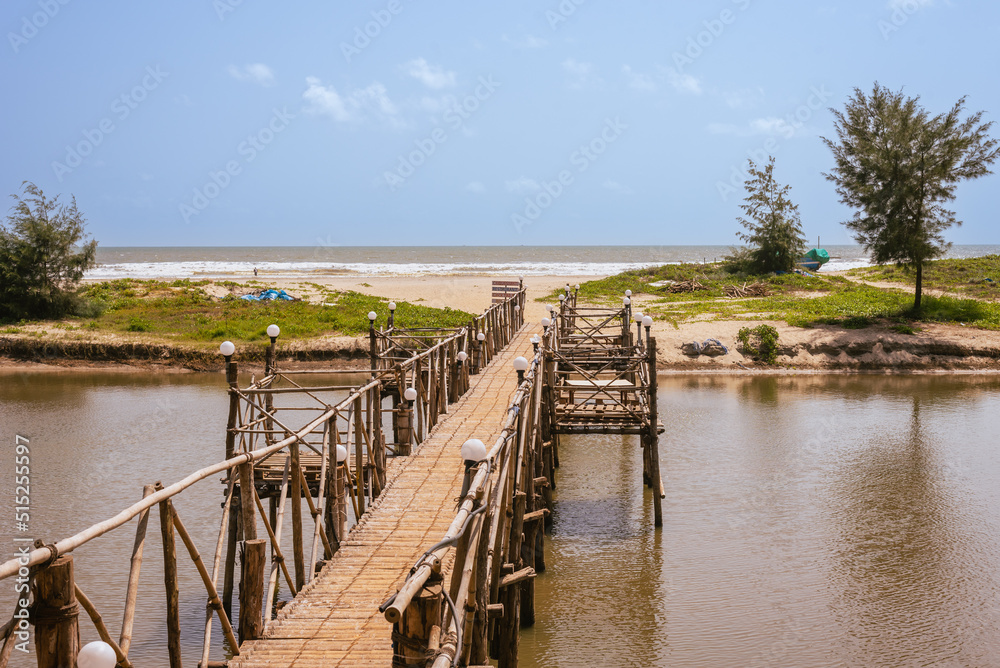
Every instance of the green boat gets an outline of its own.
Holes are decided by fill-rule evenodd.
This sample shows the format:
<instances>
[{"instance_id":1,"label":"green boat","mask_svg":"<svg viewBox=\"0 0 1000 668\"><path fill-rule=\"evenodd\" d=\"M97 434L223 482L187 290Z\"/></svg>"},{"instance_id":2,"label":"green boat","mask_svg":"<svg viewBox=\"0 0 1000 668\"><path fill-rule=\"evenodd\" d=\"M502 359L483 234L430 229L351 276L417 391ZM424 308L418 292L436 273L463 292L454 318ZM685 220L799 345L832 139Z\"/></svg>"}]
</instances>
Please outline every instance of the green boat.
<instances>
[{"instance_id":1,"label":"green boat","mask_svg":"<svg viewBox=\"0 0 1000 668\"><path fill-rule=\"evenodd\" d=\"M829 261L830 257L827 251L821 248L813 248L806 253L797 263L798 266L809 271L818 271L822 265Z\"/></svg>"}]
</instances>

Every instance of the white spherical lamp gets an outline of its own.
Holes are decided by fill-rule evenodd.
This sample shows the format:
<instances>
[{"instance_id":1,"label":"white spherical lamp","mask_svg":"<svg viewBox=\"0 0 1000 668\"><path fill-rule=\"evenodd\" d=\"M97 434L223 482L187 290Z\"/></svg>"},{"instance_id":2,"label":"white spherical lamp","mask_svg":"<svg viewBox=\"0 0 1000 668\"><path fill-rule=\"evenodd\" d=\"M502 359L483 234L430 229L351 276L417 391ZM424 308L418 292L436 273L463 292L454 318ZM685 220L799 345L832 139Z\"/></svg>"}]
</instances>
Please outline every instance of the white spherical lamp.
<instances>
[{"instance_id":1,"label":"white spherical lamp","mask_svg":"<svg viewBox=\"0 0 1000 668\"><path fill-rule=\"evenodd\" d=\"M392 311L396 310L397 306L395 302L389 302L388 307L390 311Z\"/></svg>"},{"instance_id":2,"label":"white spherical lamp","mask_svg":"<svg viewBox=\"0 0 1000 668\"><path fill-rule=\"evenodd\" d=\"M373 324L377 317L377 313L371 310L368 314L368 318Z\"/></svg>"},{"instance_id":3,"label":"white spherical lamp","mask_svg":"<svg viewBox=\"0 0 1000 668\"><path fill-rule=\"evenodd\" d=\"M232 356L235 352L235 346L232 342L227 340L223 342L220 346L220 352L224 357L228 358Z\"/></svg>"},{"instance_id":4,"label":"white spherical lamp","mask_svg":"<svg viewBox=\"0 0 1000 668\"><path fill-rule=\"evenodd\" d=\"M580 289L580 285L578 284L575 285L575 290L579 291L578 290Z\"/></svg>"},{"instance_id":5,"label":"white spherical lamp","mask_svg":"<svg viewBox=\"0 0 1000 668\"><path fill-rule=\"evenodd\" d=\"M644 315L641 311L636 311L633 316L636 323L641 323L642 319L643 319Z\"/></svg>"},{"instance_id":6,"label":"white spherical lamp","mask_svg":"<svg viewBox=\"0 0 1000 668\"><path fill-rule=\"evenodd\" d=\"M80 668L115 668L117 661L116 654L110 645L102 641L95 641L87 644L80 650L77 659L77 666Z\"/></svg>"},{"instance_id":7,"label":"white spherical lamp","mask_svg":"<svg viewBox=\"0 0 1000 668\"><path fill-rule=\"evenodd\" d=\"M466 462L470 461L476 463L485 460L487 455L487 450L483 442L478 439L469 439L462 444L460 452L462 457Z\"/></svg>"},{"instance_id":8,"label":"white spherical lamp","mask_svg":"<svg viewBox=\"0 0 1000 668\"><path fill-rule=\"evenodd\" d=\"M540 324L545 328L549 327L551 325L551 321L548 317L542 319Z\"/></svg>"},{"instance_id":9,"label":"white spherical lamp","mask_svg":"<svg viewBox=\"0 0 1000 668\"><path fill-rule=\"evenodd\" d=\"M642 325L647 328L651 327L651 326L653 322L653 318L647 315L642 318Z\"/></svg>"},{"instance_id":10,"label":"white spherical lamp","mask_svg":"<svg viewBox=\"0 0 1000 668\"><path fill-rule=\"evenodd\" d=\"M547 304L546 306L546 310L550 313L554 310L554 306L550 304Z\"/></svg>"},{"instance_id":11,"label":"white spherical lamp","mask_svg":"<svg viewBox=\"0 0 1000 668\"><path fill-rule=\"evenodd\" d=\"M266 332L268 336L272 339L276 339L280 334L280 330L279 326L275 324L272 324L267 327Z\"/></svg>"},{"instance_id":12,"label":"white spherical lamp","mask_svg":"<svg viewBox=\"0 0 1000 668\"><path fill-rule=\"evenodd\" d=\"M631 301L629 297L625 297L623 300L624 307L625 306L629 306L631 303Z\"/></svg>"},{"instance_id":13,"label":"white spherical lamp","mask_svg":"<svg viewBox=\"0 0 1000 668\"><path fill-rule=\"evenodd\" d=\"M626 290L625 293L626 297L630 297L632 296L632 292L629 288L629 290Z\"/></svg>"},{"instance_id":14,"label":"white spherical lamp","mask_svg":"<svg viewBox=\"0 0 1000 668\"><path fill-rule=\"evenodd\" d=\"M513 361L513 366L516 371L523 372L527 370L529 366L529 362L526 358L522 356L517 356Z\"/></svg>"},{"instance_id":15,"label":"white spherical lamp","mask_svg":"<svg viewBox=\"0 0 1000 668\"><path fill-rule=\"evenodd\" d=\"M560 294L558 298L560 302L562 302L566 299L566 295L564 294Z\"/></svg>"},{"instance_id":16,"label":"white spherical lamp","mask_svg":"<svg viewBox=\"0 0 1000 668\"><path fill-rule=\"evenodd\" d=\"M346 447L341 444L337 444L337 459L338 463L342 463L347 461L348 455L348 451Z\"/></svg>"},{"instance_id":17,"label":"white spherical lamp","mask_svg":"<svg viewBox=\"0 0 1000 668\"><path fill-rule=\"evenodd\" d=\"M468 357L467 353L465 351L461 351L457 354L457 358L460 363L466 361Z\"/></svg>"},{"instance_id":18,"label":"white spherical lamp","mask_svg":"<svg viewBox=\"0 0 1000 668\"><path fill-rule=\"evenodd\" d=\"M486 337L485 333L481 332L477 334L477 341L482 342L484 341Z\"/></svg>"},{"instance_id":19,"label":"white spherical lamp","mask_svg":"<svg viewBox=\"0 0 1000 668\"><path fill-rule=\"evenodd\" d=\"M404 400L411 402L417 399L417 393L416 389L412 387L408 387L404 392Z\"/></svg>"}]
</instances>

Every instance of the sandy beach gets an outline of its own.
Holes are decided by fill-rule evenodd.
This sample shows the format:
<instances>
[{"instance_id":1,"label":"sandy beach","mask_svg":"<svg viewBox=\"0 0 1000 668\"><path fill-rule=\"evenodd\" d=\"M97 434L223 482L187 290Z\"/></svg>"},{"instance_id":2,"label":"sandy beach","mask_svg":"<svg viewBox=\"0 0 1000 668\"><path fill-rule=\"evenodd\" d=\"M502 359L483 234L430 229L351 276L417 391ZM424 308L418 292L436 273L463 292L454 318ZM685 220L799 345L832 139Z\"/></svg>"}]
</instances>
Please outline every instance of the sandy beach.
<instances>
[{"instance_id":1,"label":"sandy beach","mask_svg":"<svg viewBox=\"0 0 1000 668\"><path fill-rule=\"evenodd\" d=\"M651 332L658 340L658 359L660 370L734 373L759 372L873 371L886 372L913 372L967 370L1000 370L1000 332L969 328L958 325L926 324L914 334L903 334L878 325L856 330L824 325L810 328L792 327L781 321L769 321L779 332L779 354L776 366L758 364L737 349L736 337L740 327L761 325L761 320L694 320L677 324L655 320ZM478 314L490 306L492 275L334 276L271 279L262 273L250 287L281 288L296 296L316 303L325 300L322 288L341 291L351 290L396 301L405 301L440 308L448 307ZM31 361L30 344L38 346L40 337L28 329L19 335L0 335L0 366L21 368L38 366L38 362L63 366L162 366L206 368L178 348L131 333L95 334L82 343L79 335L50 327L43 333L47 351L53 346L61 352ZM366 340L345 336L326 336L302 341L284 339L282 347L289 364L358 364L367 354ZM546 313L546 302L538 300L568 284L574 286L599 276L527 276L524 281L528 291L526 319L537 326ZM681 349L684 344L716 339L727 348L727 353L719 356L690 356ZM243 288L212 283L205 290L216 297L243 293ZM633 294L634 309L641 310L657 296ZM292 362L306 358L315 362Z\"/></svg>"}]
</instances>

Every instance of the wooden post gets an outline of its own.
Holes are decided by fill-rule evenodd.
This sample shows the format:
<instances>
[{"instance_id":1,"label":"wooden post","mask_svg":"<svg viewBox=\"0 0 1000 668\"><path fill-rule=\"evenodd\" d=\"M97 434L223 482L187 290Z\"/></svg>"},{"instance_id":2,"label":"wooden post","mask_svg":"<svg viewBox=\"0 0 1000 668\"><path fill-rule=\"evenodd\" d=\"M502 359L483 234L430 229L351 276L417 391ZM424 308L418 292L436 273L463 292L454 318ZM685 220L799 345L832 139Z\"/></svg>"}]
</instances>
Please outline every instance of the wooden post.
<instances>
[{"instance_id":1,"label":"wooden post","mask_svg":"<svg viewBox=\"0 0 1000 668\"><path fill-rule=\"evenodd\" d=\"M369 337L371 372L373 379L377 373L378 365L378 361L377 338L374 321L371 321L369 333Z\"/></svg>"},{"instance_id":2,"label":"wooden post","mask_svg":"<svg viewBox=\"0 0 1000 668\"><path fill-rule=\"evenodd\" d=\"M261 638L263 634L262 608L264 589L264 572L266 561L266 553L267 541L260 539L244 540L241 558L240 604L239 621L239 642Z\"/></svg>"},{"instance_id":3,"label":"wooden post","mask_svg":"<svg viewBox=\"0 0 1000 668\"><path fill-rule=\"evenodd\" d=\"M240 498L234 495L231 500L231 505L229 514L228 525L227 548L224 569L223 604L223 608L228 619L232 622L232 602L234 586L236 550L237 546L239 518L240 514L239 508Z\"/></svg>"},{"instance_id":4,"label":"wooden post","mask_svg":"<svg viewBox=\"0 0 1000 668\"><path fill-rule=\"evenodd\" d=\"M651 337L649 341L648 354L649 376L649 417L650 423L648 429L650 448L650 455L652 487L654 502L654 521L656 527L662 527L663 522L662 513L662 487L659 463L658 444L657 384L656 365L656 354L657 348L656 339Z\"/></svg>"},{"instance_id":5,"label":"wooden post","mask_svg":"<svg viewBox=\"0 0 1000 668\"><path fill-rule=\"evenodd\" d=\"M305 583L304 549L303 544L302 507L302 496L303 492L300 473L300 458L299 443L296 441L289 445L290 455L290 474L291 478L290 493L292 516L293 554L296 590L301 590Z\"/></svg>"},{"instance_id":6,"label":"wooden post","mask_svg":"<svg viewBox=\"0 0 1000 668\"><path fill-rule=\"evenodd\" d=\"M37 664L39 668L58 668L75 667L80 646L78 616L79 612L75 593L73 561L72 555L61 555L47 566L38 570L34 577L34 617ZM8 638L9 645L13 638Z\"/></svg>"},{"instance_id":7,"label":"wooden post","mask_svg":"<svg viewBox=\"0 0 1000 668\"><path fill-rule=\"evenodd\" d=\"M365 491L364 458L364 438L362 434L364 427L362 413L361 397L359 395L355 400L353 405L354 421L355 454L356 484L356 495L358 503L358 520L365 511Z\"/></svg>"},{"instance_id":8,"label":"wooden post","mask_svg":"<svg viewBox=\"0 0 1000 668\"><path fill-rule=\"evenodd\" d=\"M265 364L265 376L269 376L275 373L276 339L271 339L266 351ZM265 427L264 439L265 443L269 445L274 442L274 437L272 433L273 427L273 419L267 418L264 423ZM273 398L273 394L270 392L264 395L264 408L267 413L272 413L274 409ZM266 384L269 389L273 383L273 380L269 380Z\"/></svg>"},{"instance_id":9,"label":"wooden post","mask_svg":"<svg viewBox=\"0 0 1000 668\"><path fill-rule=\"evenodd\" d=\"M398 437L396 450L396 454L400 456L407 456L411 454L412 450L413 414L412 403L405 400L400 402L396 418L398 430Z\"/></svg>"},{"instance_id":10,"label":"wooden post","mask_svg":"<svg viewBox=\"0 0 1000 668\"><path fill-rule=\"evenodd\" d=\"M440 629L443 598L442 582L438 581L433 583L428 581L423 590L413 598L399 622L395 624L393 639L393 666L397 667L425 665L429 640L434 628Z\"/></svg>"},{"instance_id":11,"label":"wooden post","mask_svg":"<svg viewBox=\"0 0 1000 668\"><path fill-rule=\"evenodd\" d=\"M119 645L124 655L127 656L131 642L140 572L143 556L144 545L148 522L149 509L140 512L137 522L136 535L134 541L129 575L126 593L124 613L119 641ZM154 485L144 485L143 490L143 499L154 492Z\"/></svg>"},{"instance_id":12,"label":"wooden post","mask_svg":"<svg viewBox=\"0 0 1000 668\"><path fill-rule=\"evenodd\" d=\"M226 379L229 386L229 408L225 448L225 455L226 459L232 458L235 453L235 442L239 403L239 397L236 393L238 377L238 363L230 361L226 367Z\"/></svg>"},{"instance_id":13,"label":"wooden post","mask_svg":"<svg viewBox=\"0 0 1000 668\"><path fill-rule=\"evenodd\" d=\"M511 585L503 589L501 593L505 614L500 622L498 668L516 668L518 663L520 616L520 596L521 586ZM520 564L520 551L522 540L523 523L526 495L522 492L517 492L513 499L513 516L511 524L509 548L507 552L507 556L517 571Z\"/></svg>"},{"instance_id":14,"label":"wooden post","mask_svg":"<svg viewBox=\"0 0 1000 668\"><path fill-rule=\"evenodd\" d=\"M172 509L170 499L160 502L159 506L163 551L164 584L166 592L166 622L170 668L181 668L181 638L178 575L176 559L176 549ZM162 485L156 483L156 490L162 489Z\"/></svg>"},{"instance_id":15,"label":"wooden post","mask_svg":"<svg viewBox=\"0 0 1000 668\"><path fill-rule=\"evenodd\" d=\"M257 538L256 515L255 503L253 497L254 474L252 462L247 462L239 466L240 484L240 497L241 523L244 540L252 540Z\"/></svg>"}]
</instances>

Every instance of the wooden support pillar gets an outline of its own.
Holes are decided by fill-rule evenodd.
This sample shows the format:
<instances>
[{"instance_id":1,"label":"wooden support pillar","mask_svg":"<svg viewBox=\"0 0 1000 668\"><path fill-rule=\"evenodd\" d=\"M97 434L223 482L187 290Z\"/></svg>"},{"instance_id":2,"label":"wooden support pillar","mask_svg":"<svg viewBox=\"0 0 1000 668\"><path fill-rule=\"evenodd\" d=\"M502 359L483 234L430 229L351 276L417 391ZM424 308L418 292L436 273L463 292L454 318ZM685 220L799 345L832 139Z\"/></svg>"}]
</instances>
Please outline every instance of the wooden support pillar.
<instances>
[{"instance_id":1,"label":"wooden support pillar","mask_svg":"<svg viewBox=\"0 0 1000 668\"><path fill-rule=\"evenodd\" d=\"M225 448L225 458L229 459L233 457L235 453L235 443L239 404L239 397L236 393L238 377L238 363L229 361L226 366L226 379L229 386L229 407Z\"/></svg>"},{"instance_id":2,"label":"wooden support pillar","mask_svg":"<svg viewBox=\"0 0 1000 668\"><path fill-rule=\"evenodd\" d=\"M47 566L39 569L34 576L33 588L35 605L33 616L37 664L39 668L56 668L75 667L80 645L78 617L79 610L75 593L73 561L72 555L61 555ZM8 636L7 643L12 644L13 638Z\"/></svg>"},{"instance_id":3,"label":"wooden support pillar","mask_svg":"<svg viewBox=\"0 0 1000 668\"><path fill-rule=\"evenodd\" d=\"M394 625L393 635L393 668L427 666L427 653L432 633L440 634L441 615L443 602L443 583L439 580L435 581L429 580L422 591L412 599L411 604L404 610L401 620Z\"/></svg>"},{"instance_id":4,"label":"wooden support pillar","mask_svg":"<svg viewBox=\"0 0 1000 668\"><path fill-rule=\"evenodd\" d=\"M412 451L413 433L413 416L412 403L404 400L399 405L396 416L398 434L397 441L396 454L402 456L406 456L410 455Z\"/></svg>"},{"instance_id":5,"label":"wooden support pillar","mask_svg":"<svg viewBox=\"0 0 1000 668\"><path fill-rule=\"evenodd\" d=\"M371 372L373 378L378 370L378 361L377 338L374 321L371 321L369 333L370 361L372 371Z\"/></svg>"},{"instance_id":6,"label":"wooden support pillar","mask_svg":"<svg viewBox=\"0 0 1000 668\"><path fill-rule=\"evenodd\" d=\"M262 610L265 578L266 552L267 541L260 539L244 540L241 557L240 605L239 618L239 643L263 637L264 626L262 616Z\"/></svg>"},{"instance_id":7,"label":"wooden support pillar","mask_svg":"<svg viewBox=\"0 0 1000 668\"><path fill-rule=\"evenodd\" d=\"M656 355L657 347L655 338L650 338L648 347L649 383L649 425L648 429L650 445L650 462L652 487L654 502L654 521L656 527L662 527L663 522L662 513L662 503L663 491L659 465L658 442L657 382L656 367Z\"/></svg>"},{"instance_id":8,"label":"wooden support pillar","mask_svg":"<svg viewBox=\"0 0 1000 668\"><path fill-rule=\"evenodd\" d=\"M125 606L119 642L120 647L124 655L127 656L131 643L139 580L144 548L145 539L148 523L149 509L141 512L138 518L135 538L133 548L125 601ZM154 492L154 485L144 485L143 490L143 499Z\"/></svg>"},{"instance_id":9,"label":"wooden support pillar","mask_svg":"<svg viewBox=\"0 0 1000 668\"><path fill-rule=\"evenodd\" d=\"M232 602L234 586L236 549L237 545L240 512L239 508L240 500L238 496L234 495L231 501L232 505L229 512L227 544L224 568L224 580L222 604L227 617L232 623Z\"/></svg>"},{"instance_id":10,"label":"wooden support pillar","mask_svg":"<svg viewBox=\"0 0 1000 668\"><path fill-rule=\"evenodd\" d=\"M297 441L289 445L290 455L290 474L291 480L290 495L292 515L293 555L296 590L301 590L305 583L305 573L302 516L302 496L303 492L300 473L300 456L299 445Z\"/></svg>"},{"instance_id":11,"label":"wooden support pillar","mask_svg":"<svg viewBox=\"0 0 1000 668\"><path fill-rule=\"evenodd\" d=\"M166 621L169 662L170 668L181 668L181 636L178 575L176 557L176 546L171 501L167 499L159 504L163 552L163 563L164 583L166 594ZM156 483L156 490L162 489L162 484Z\"/></svg>"},{"instance_id":12,"label":"wooden support pillar","mask_svg":"<svg viewBox=\"0 0 1000 668\"><path fill-rule=\"evenodd\" d=\"M361 399L359 395L355 400L353 405L354 421L355 456L356 490L358 505L357 511L359 515L358 520L365 511L364 439L362 433L364 430Z\"/></svg>"}]
</instances>

